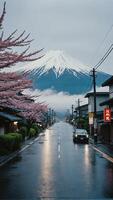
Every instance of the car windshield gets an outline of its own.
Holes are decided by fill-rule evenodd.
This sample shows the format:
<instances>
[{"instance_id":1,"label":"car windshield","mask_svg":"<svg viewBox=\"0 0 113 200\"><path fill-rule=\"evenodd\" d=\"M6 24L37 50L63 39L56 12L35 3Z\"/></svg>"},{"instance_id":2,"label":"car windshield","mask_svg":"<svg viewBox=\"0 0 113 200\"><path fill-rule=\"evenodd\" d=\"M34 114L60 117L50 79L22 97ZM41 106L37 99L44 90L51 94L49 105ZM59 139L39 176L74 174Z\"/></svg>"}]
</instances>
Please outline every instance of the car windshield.
<instances>
[{"instance_id":1,"label":"car windshield","mask_svg":"<svg viewBox=\"0 0 113 200\"><path fill-rule=\"evenodd\" d=\"M76 134L87 134L87 131L84 129L76 129Z\"/></svg>"}]
</instances>

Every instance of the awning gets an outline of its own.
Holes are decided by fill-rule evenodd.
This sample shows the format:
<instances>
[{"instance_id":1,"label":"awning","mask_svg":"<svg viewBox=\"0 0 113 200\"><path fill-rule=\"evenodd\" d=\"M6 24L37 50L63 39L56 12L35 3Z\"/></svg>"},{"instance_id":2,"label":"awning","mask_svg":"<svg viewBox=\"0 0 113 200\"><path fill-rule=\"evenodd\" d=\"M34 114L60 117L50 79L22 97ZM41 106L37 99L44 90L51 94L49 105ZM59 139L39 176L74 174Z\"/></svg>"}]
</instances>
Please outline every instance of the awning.
<instances>
[{"instance_id":1,"label":"awning","mask_svg":"<svg viewBox=\"0 0 113 200\"><path fill-rule=\"evenodd\" d=\"M100 106L109 105L109 106L113 106L113 98L112 98L110 99L109 99L101 103L100 102Z\"/></svg>"},{"instance_id":2,"label":"awning","mask_svg":"<svg viewBox=\"0 0 113 200\"><path fill-rule=\"evenodd\" d=\"M110 97L109 96L109 92L96 92L96 97L101 96L105 97L104 96ZM90 96L94 96L94 92L90 92L86 94L85 97L85 98L89 98Z\"/></svg>"},{"instance_id":3,"label":"awning","mask_svg":"<svg viewBox=\"0 0 113 200\"><path fill-rule=\"evenodd\" d=\"M15 116L15 115L4 112L0 112L0 117L1 117L8 120L13 122L14 121L21 121L22 119L22 118Z\"/></svg>"}]
</instances>

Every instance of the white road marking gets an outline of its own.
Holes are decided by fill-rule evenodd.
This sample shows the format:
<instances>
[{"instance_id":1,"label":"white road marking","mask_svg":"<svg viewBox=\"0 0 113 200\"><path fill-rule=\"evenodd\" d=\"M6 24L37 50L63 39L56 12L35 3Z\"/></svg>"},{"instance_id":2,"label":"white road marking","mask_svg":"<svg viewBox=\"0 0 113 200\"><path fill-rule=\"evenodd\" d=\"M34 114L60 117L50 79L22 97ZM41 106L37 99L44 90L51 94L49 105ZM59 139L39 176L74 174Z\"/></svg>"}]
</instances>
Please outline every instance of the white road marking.
<instances>
[{"instance_id":1,"label":"white road marking","mask_svg":"<svg viewBox=\"0 0 113 200\"><path fill-rule=\"evenodd\" d=\"M58 153L60 153L60 143L58 146Z\"/></svg>"},{"instance_id":2,"label":"white road marking","mask_svg":"<svg viewBox=\"0 0 113 200\"><path fill-rule=\"evenodd\" d=\"M25 150L25 149L29 147L29 145L26 145L26 146L16 153L13 153L15 154L11 156L7 159L1 163L0 164L0 168L2 166L14 158L21 152Z\"/></svg>"},{"instance_id":3,"label":"white road marking","mask_svg":"<svg viewBox=\"0 0 113 200\"><path fill-rule=\"evenodd\" d=\"M93 146L92 146L94 150L95 150L100 153L103 157L104 158L113 163L113 158L108 155L97 148Z\"/></svg>"},{"instance_id":4,"label":"white road marking","mask_svg":"<svg viewBox=\"0 0 113 200\"><path fill-rule=\"evenodd\" d=\"M21 149L18 153L21 153L22 152L30 146L31 145L27 145Z\"/></svg>"},{"instance_id":5,"label":"white road marking","mask_svg":"<svg viewBox=\"0 0 113 200\"><path fill-rule=\"evenodd\" d=\"M33 144L35 142L30 142L29 145Z\"/></svg>"},{"instance_id":6,"label":"white road marking","mask_svg":"<svg viewBox=\"0 0 113 200\"><path fill-rule=\"evenodd\" d=\"M59 134L58 139L58 159L62 158L61 157L61 139Z\"/></svg>"},{"instance_id":7,"label":"white road marking","mask_svg":"<svg viewBox=\"0 0 113 200\"><path fill-rule=\"evenodd\" d=\"M58 158L59 160L61 157L59 153Z\"/></svg>"},{"instance_id":8,"label":"white road marking","mask_svg":"<svg viewBox=\"0 0 113 200\"><path fill-rule=\"evenodd\" d=\"M12 156L6 160L1 163L0 166L1 167L2 166L11 160L16 156L14 155Z\"/></svg>"},{"instance_id":9,"label":"white road marking","mask_svg":"<svg viewBox=\"0 0 113 200\"><path fill-rule=\"evenodd\" d=\"M2 162L0 163L0 167L1 167L8 162L14 158L20 153L22 152L29 147L34 143L40 139L38 138L35 139L27 145L20 150L14 153L15 154L11 156Z\"/></svg>"}]
</instances>

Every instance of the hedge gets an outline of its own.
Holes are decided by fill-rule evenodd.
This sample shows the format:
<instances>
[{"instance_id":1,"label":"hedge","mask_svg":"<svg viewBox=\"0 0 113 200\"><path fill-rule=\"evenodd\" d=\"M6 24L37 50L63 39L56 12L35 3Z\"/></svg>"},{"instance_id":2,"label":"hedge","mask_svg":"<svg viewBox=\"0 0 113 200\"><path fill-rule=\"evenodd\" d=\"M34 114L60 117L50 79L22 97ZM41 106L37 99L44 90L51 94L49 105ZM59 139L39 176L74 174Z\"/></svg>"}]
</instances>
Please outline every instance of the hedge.
<instances>
[{"instance_id":1,"label":"hedge","mask_svg":"<svg viewBox=\"0 0 113 200\"><path fill-rule=\"evenodd\" d=\"M35 129L36 133L36 135L38 135L40 131L38 126L36 125L38 124L33 123L31 127L31 128Z\"/></svg>"},{"instance_id":2,"label":"hedge","mask_svg":"<svg viewBox=\"0 0 113 200\"><path fill-rule=\"evenodd\" d=\"M34 128L30 128L29 132L29 136L30 138L36 136L36 130Z\"/></svg>"},{"instance_id":3,"label":"hedge","mask_svg":"<svg viewBox=\"0 0 113 200\"><path fill-rule=\"evenodd\" d=\"M1 135L0 138L0 150L3 151L5 150L7 152L12 152L19 149L21 145L22 139L22 135L17 133L7 133L9 134Z\"/></svg>"},{"instance_id":4,"label":"hedge","mask_svg":"<svg viewBox=\"0 0 113 200\"><path fill-rule=\"evenodd\" d=\"M23 135L22 136L23 140L24 140L28 133L28 130L26 126L22 126L19 130L19 133Z\"/></svg>"}]
</instances>

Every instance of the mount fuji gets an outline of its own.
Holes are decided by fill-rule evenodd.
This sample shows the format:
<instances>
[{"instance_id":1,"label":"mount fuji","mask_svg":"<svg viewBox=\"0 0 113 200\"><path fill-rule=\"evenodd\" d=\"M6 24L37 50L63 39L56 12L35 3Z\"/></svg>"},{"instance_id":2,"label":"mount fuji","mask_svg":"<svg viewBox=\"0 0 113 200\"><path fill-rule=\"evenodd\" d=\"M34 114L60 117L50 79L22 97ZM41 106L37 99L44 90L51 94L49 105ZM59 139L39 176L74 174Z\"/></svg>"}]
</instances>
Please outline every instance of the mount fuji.
<instances>
[{"instance_id":1,"label":"mount fuji","mask_svg":"<svg viewBox=\"0 0 113 200\"><path fill-rule=\"evenodd\" d=\"M65 92L71 94L69 95L78 94L83 94L91 90L91 77L89 71L90 73L91 68L88 68L90 67L84 65L77 60L74 59L67 55L62 51L58 50L54 50L54 51L51 50L46 53L42 58L38 60L28 64L25 66L21 66L18 70L18 71L27 72L29 73L29 77L32 79L33 83L33 89L37 89L41 90L50 89L54 90L57 92ZM109 79L110 75L106 73L99 71L101 72L97 72L97 79L96 77L97 86L101 86L102 82L104 82L108 77ZM16 67L14 67L9 69L11 73L11 71L15 71Z\"/></svg>"}]
</instances>

